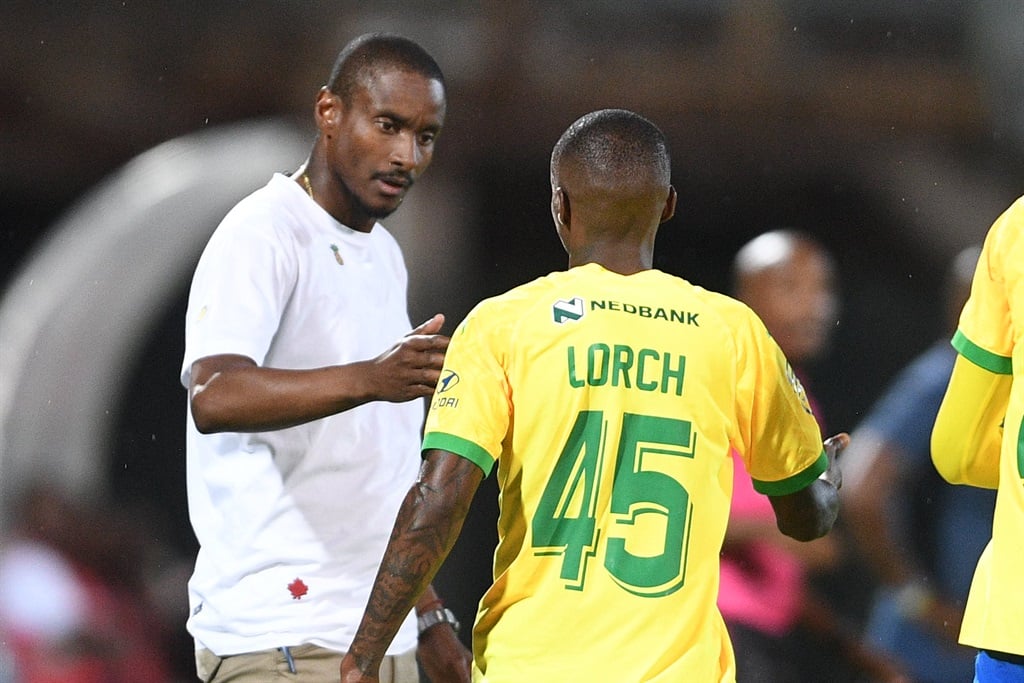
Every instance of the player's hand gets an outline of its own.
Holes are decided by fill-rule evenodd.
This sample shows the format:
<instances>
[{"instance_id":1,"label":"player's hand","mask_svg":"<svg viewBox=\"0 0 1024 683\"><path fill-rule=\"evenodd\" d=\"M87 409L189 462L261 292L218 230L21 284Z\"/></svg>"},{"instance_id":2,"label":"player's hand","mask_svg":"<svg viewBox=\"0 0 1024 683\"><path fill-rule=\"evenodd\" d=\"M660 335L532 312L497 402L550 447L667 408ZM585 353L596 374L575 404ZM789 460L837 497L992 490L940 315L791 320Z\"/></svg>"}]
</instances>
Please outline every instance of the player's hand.
<instances>
[{"instance_id":1,"label":"player's hand","mask_svg":"<svg viewBox=\"0 0 1024 683\"><path fill-rule=\"evenodd\" d=\"M351 654L346 654L344 657L340 666L340 677L341 683L377 683L379 680L379 675L373 675L362 673L358 668L356 664L355 659Z\"/></svg>"},{"instance_id":2,"label":"player's hand","mask_svg":"<svg viewBox=\"0 0 1024 683\"><path fill-rule=\"evenodd\" d=\"M439 624L421 633L417 650L417 657L431 683L470 683L471 677L472 654L461 642L452 628L445 624Z\"/></svg>"},{"instance_id":3,"label":"player's hand","mask_svg":"<svg viewBox=\"0 0 1024 683\"><path fill-rule=\"evenodd\" d=\"M384 353L369 362L369 368L372 375L373 390L377 400L401 402L431 395L435 389L443 364L450 337L440 334L445 319L443 315L438 314L414 329Z\"/></svg>"},{"instance_id":4,"label":"player's hand","mask_svg":"<svg viewBox=\"0 0 1024 683\"><path fill-rule=\"evenodd\" d=\"M828 461L828 467L821 478L830 482L837 490L842 488L842 473L837 460L839 455L849 446L850 440L850 436L845 432L834 435L824 440L824 447Z\"/></svg>"}]
</instances>

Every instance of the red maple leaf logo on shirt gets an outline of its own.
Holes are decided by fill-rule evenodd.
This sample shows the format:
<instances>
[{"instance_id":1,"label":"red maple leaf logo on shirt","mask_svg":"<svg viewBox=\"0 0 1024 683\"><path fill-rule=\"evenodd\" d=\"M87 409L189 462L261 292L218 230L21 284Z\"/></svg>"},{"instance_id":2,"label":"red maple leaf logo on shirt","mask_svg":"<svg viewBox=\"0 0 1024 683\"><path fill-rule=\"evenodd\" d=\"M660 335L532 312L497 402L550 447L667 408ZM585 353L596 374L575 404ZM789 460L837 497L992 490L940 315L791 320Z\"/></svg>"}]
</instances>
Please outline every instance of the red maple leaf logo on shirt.
<instances>
[{"instance_id":1,"label":"red maple leaf logo on shirt","mask_svg":"<svg viewBox=\"0 0 1024 683\"><path fill-rule=\"evenodd\" d=\"M308 593L308 586L299 578L297 578L288 585L288 588L294 600L299 600Z\"/></svg>"}]
</instances>

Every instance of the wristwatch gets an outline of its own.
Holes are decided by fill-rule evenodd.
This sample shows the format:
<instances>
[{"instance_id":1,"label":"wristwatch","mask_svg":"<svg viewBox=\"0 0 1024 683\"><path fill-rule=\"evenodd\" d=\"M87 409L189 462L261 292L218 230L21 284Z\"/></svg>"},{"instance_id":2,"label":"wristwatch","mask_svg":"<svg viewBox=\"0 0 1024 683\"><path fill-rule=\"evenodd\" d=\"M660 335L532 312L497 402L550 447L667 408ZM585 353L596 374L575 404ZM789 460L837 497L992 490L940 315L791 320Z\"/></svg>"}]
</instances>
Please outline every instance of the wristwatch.
<instances>
[{"instance_id":1,"label":"wristwatch","mask_svg":"<svg viewBox=\"0 0 1024 683\"><path fill-rule=\"evenodd\" d=\"M455 615L450 609L438 607L418 615L417 619L419 636L429 629L441 623L448 623L457 634L460 628L460 624Z\"/></svg>"}]
</instances>

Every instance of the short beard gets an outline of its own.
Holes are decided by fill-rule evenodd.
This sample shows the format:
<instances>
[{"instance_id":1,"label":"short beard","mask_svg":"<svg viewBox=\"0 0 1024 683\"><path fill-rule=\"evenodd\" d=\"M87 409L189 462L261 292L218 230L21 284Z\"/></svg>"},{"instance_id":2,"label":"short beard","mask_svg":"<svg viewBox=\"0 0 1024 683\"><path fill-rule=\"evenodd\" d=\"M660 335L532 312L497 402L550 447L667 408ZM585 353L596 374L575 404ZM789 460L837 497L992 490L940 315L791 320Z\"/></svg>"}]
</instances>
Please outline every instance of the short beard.
<instances>
[{"instance_id":1,"label":"short beard","mask_svg":"<svg viewBox=\"0 0 1024 683\"><path fill-rule=\"evenodd\" d=\"M378 220L388 217L397 210L398 206L392 208L380 207L373 207L369 206L356 197L352 198L358 210L368 217Z\"/></svg>"},{"instance_id":2,"label":"short beard","mask_svg":"<svg viewBox=\"0 0 1024 683\"><path fill-rule=\"evenodd\" d=\"M393 213L401 206L404 196L400 197L396 205L390 208L369 206L358 197L354 192L350 192L353 204L359 212L368 217L377 220L385 218L389 216ZM406 191L411 188L412 182L410 181Z\"/></svg>"}]
</instances>

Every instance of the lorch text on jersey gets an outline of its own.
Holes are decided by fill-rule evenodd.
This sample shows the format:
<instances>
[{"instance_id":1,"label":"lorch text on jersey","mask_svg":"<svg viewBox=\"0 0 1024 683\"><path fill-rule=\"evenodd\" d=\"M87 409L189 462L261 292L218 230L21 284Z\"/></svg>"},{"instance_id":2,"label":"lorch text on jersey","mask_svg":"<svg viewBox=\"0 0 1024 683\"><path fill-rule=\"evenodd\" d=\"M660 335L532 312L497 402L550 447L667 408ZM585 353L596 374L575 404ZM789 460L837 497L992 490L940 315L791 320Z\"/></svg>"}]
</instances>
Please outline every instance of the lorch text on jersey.
<instances>
[{"instance_id":1,"label":"lorch text on jersey","mask_svg":"<svg viewBox=\"0 0 1024 683\"><path fill-rule=\"evenodd\" d=\"M628 345L597 342L584 349L571 346L567 347L567 364L569 385L574 388L609 385L615 387L636 388L643 391L682 394L686 360L684 355L662 352L647 348L634 349Z\"/></svg>"}]
</instances>

